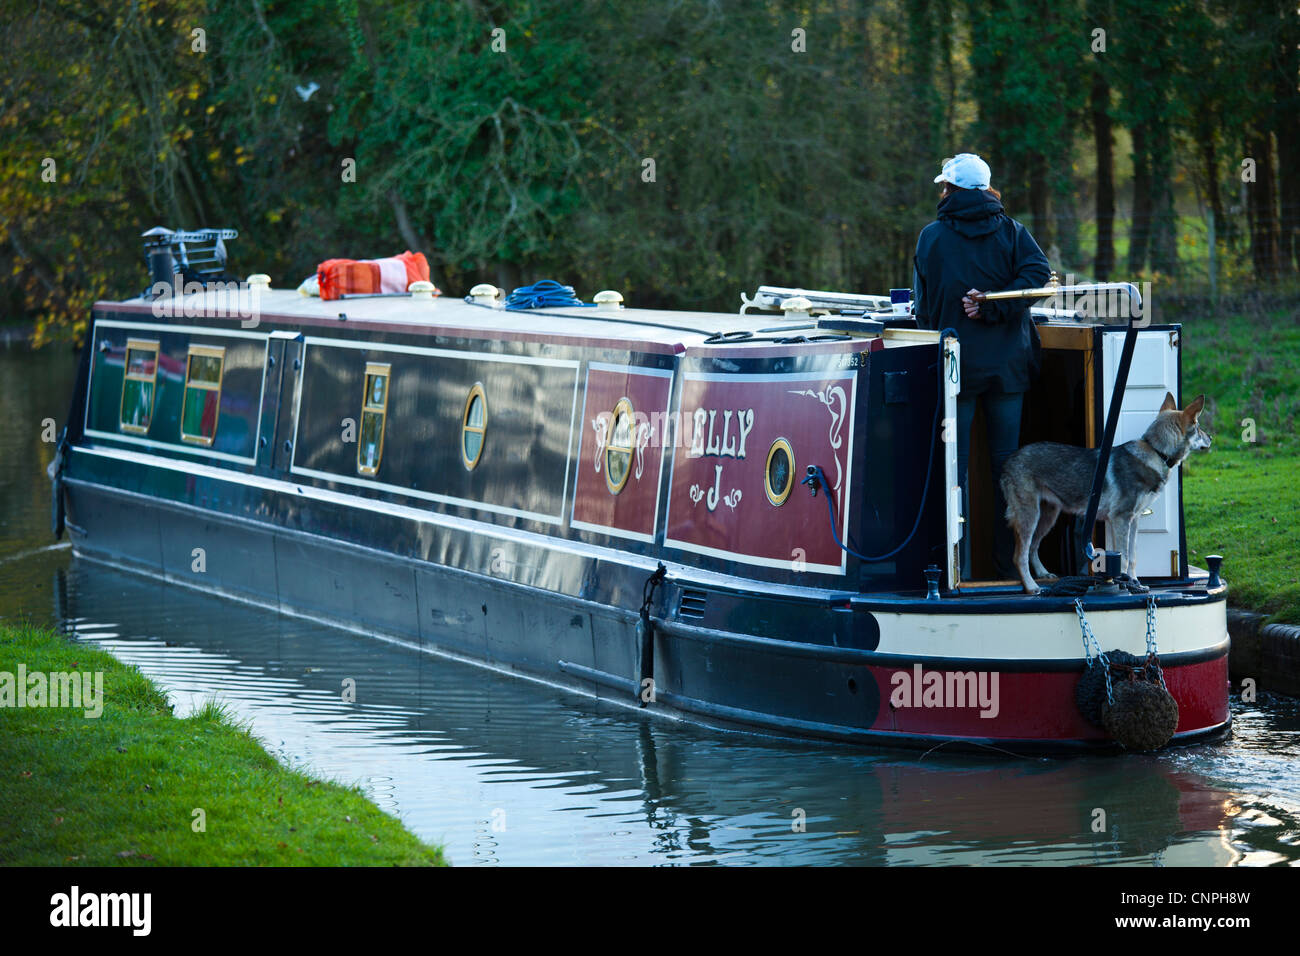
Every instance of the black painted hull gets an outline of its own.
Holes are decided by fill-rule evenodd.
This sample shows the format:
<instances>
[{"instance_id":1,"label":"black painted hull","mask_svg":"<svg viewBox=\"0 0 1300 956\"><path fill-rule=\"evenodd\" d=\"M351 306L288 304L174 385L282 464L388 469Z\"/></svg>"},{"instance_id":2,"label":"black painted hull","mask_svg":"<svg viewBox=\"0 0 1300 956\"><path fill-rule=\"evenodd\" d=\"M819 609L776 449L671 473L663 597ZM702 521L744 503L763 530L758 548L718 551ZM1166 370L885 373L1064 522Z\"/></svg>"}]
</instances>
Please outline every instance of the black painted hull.
<instances>
[{"instance_id":1,"label":"black painted hull","mask_svg":"<svg viewBox=\"0 0 1300 956\"><path fill-rule=\"evenodd\" d=\"M629 595L621 605L409 558L304 531L275 526L77 480L65 482L69 525L78 555L287 613L315 619L629 706L640 707L635 602L648 568L580 556L550 557L551 570L538 579L581 581L591 593ZM905 658L860 647L816 644L705 627L679 619L656 619L655 700L644 705L650 713L720 727L859 744L1013 751L1065 751L1114 748L1101 732L1078 725L1074 737L1060 727L1078 724L1069 690L1082 667L1082 661L1041 662L923 657ZM915 667L981 669L1011 671L1037 696L1025 716L988 734L971 733L980 721L967 719L915 729L891 720L889 675ZM1172 683L1182 675L1210 702L1199 726L1181 727L1174 742L1190 742L1227 730L1230 718L1212 705L1225 697L1227 640L1200 652L1165 654L1164 668ZM844 613L829 603L800 605L768 600L807 620ZM901 596L895 599L918 628L928 626L926 609ZM516 551L500 565L538 557ZM195 541L203 542L202 571L194 553ZM474 536L467 531L459 546L474 548Z\"/></svg>"}]
</instances>

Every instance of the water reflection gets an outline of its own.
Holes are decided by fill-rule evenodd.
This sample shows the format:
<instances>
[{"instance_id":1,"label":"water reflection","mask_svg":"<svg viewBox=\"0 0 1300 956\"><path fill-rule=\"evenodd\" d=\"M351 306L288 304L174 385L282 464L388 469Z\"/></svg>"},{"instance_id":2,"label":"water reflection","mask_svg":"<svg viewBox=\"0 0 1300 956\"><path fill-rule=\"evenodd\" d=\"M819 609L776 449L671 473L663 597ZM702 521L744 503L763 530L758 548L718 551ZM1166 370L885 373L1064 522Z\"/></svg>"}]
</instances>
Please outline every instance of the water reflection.
<instances>
[{"instance_id":1,"label":"water reflection","mask_svg":"<svg viewBox=\"0 0 1300 956\"><path fill-rule=\"evenodd\" d=\"M1213 782L1199 767L1242 749L1240 742L1152 757L1012 760L878 752L708 731L581 698L394 644L279 615L79 560L55 572L57 615L77 639L101 645L163 685L181 714L214 696L230 705L284 762L360 786L421 836L445 843L456 863L596 864L835 863L877 864L1231 864L1251 857L1294 858L1295 817L1277 805ZM1295 773L1278 764L1274 771L1293 783ZM344 699L348 682L355 682L355 704Z\"/></svg>"},{"instance_id":2,"label":"water reflection","mask_svg":"<svg viewBox=\"0 0 1300 956\"><path fill-rule=\"evenodd\" d=\"M0 436L0 619L31 618L106 648L163 686L180 714L213 697L226 702L285 763L363 787L372 799L428 840L444 843L455 864L662 864L938 864L1227 865L1300 861L1300 775L1295 760L1300 704L1282 697L1234 707L1235 735L1220 742L1153 756L1019 760L857 749L713 731L661 720L380 640L277 614L77 559L64 547L50 547L42 444L12 430ZM58 398L19 394L5 377L16 366L0 353L0 403L34 427L67 393L58 371L27 372L33 390L64 388ZM355 704L343 698L347 681L355 682Z\"/></svg>"}]
</instances>

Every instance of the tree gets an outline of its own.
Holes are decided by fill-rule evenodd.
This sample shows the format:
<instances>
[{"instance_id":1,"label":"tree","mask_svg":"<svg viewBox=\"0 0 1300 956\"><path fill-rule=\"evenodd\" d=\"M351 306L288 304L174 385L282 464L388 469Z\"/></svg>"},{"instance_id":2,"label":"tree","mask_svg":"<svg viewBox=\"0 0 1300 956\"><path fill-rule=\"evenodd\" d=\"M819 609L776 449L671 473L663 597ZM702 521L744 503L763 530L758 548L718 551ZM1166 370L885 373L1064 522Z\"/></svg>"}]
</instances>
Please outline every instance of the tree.
<instances>
[{"instance_id":1,"label":"tree","mask_svg":"<svg viewBox=\"0 0 1300 956\"><path fill-rule=\"evenodd\" d=\"M1132 158L1134 167L1132 213L1128 267L1134 275L1141 273L1149 262L1154 270L1169 276L1178 272L1176 217L1173 204L1174 130L1179 114L1172 93L1175 75L1184 58L1174 44L1177 34L1170 26L1178 22L1180 0L1114 0L1112 26L1108 32L1116 87L1122 95L1117 113L1132 135Z\"/></svg>"},{"instance_id":2,"label":"tree","mask_svg":"<svg viewBox=\"0 0 1300 956\"><path fill-rule=\"evenodd\" d=\"M9 294L37 319L37 341L46 340L61 328L84 329L91 303L108 293L120 294L123 274L143 287L139 235L143 227L168 219L179 226L205 217L210 204L200 184L205 160L195 146L204 141L211 126L203 108L203 59L192 51L191 27L200 20L201 3L136 0L127 4L51 2L34 7L9 0L3 6L6 69L0 81L0 132L5 143L0 188L0 247L8 269Z\"/></svg>"},{"instance_id":3,"label":"tree","mask_svg":"<svg viewBox=\"0 0 1300 956\"><path fill-rule=\"evenodd\" d=\"M1046 250L1054 240L1048 211L1052 189L1048 174L1068 168L1074 130L1082 118L1087 87L1077 81L1077 74L1086 68L1090 36L1080 28L1082 7L1078 1L1050 4L1044 0L1014 0L1008 3L967 0L967 18L971 24L972 95L979 107L978 138L990 154L995 174L1008 189L1007 201L1028 203L1036 239Z\"/></svg>"},{"instance_id":4,"label":"tree","mask_svg":"<svg viewBox=\"0 0 1300 956\"><path fill-rule=\"evenodd\" d=\"M1300 10L1293 1L1277 0L1274 10L1276 37L1269 62L1274 80L1273 118L1277 147L1278 167L1285 172L1280 181L1279 238L1280 270L1300 271L1300 178L1295 174L1300 168Z\"/></svg>"}]
</instances>

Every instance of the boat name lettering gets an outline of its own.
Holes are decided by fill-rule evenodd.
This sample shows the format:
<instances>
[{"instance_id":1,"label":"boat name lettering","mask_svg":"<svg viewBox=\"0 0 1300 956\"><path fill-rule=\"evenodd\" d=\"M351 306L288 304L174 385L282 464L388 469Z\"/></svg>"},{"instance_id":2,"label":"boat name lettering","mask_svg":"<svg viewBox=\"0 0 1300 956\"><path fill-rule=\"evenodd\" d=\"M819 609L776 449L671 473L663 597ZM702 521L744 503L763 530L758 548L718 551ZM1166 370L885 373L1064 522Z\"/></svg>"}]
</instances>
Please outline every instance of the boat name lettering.
<instances>
[{"instance_id":1,"label":"boat name lettering","mask_svg":"<svg viewBox=\"0 0 1300 956\"><path fill-rule=\"evenodd\" d=\"M689 457L727 457L742 459L746 457L746 440L754 425L754 409L713 409L697 408L693 414L694 430Z\"/></svg>"}]
</instances>

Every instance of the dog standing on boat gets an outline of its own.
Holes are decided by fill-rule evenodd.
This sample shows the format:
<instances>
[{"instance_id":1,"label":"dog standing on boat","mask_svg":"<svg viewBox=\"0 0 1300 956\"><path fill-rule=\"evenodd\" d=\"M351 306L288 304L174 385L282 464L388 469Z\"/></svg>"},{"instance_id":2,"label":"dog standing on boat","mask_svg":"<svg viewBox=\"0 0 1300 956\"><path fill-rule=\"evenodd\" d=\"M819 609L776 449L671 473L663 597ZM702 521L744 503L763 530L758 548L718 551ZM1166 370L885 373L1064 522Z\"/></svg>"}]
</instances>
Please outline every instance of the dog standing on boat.
<instances>
[{"instance_id":1,"label":"dog standing on boat","mask_svg":"<svg viewBox=\"0 0 1300 956\"><path fill-rule=\"evenodd\" d=\"M1000 483L1007 503L1006 518L1015 538L1014 559L1025 593L1035 594L1040 590L1030 575L1031 565L1035 578L1052 577L1039 559L1039 546L1061 512L1082 516L1087 509L1099 451L1053 442L1041 442L1022 447L1006 461ZM1202 395L1181 411L1168 392L1156 418L1140 438L1115 447L1109 460L1097 514L1098 520L1110 520L1117 542L1123 542L1123 571L1136 583L1136 542L1139 516L1163 488L1169 476L1193 450L1209 449L1212 440L1197 424L1205 403Z\"/></svg>"}]
</instances>

